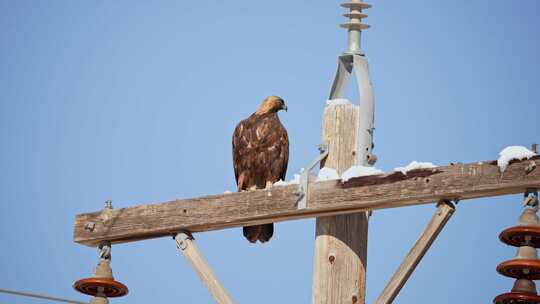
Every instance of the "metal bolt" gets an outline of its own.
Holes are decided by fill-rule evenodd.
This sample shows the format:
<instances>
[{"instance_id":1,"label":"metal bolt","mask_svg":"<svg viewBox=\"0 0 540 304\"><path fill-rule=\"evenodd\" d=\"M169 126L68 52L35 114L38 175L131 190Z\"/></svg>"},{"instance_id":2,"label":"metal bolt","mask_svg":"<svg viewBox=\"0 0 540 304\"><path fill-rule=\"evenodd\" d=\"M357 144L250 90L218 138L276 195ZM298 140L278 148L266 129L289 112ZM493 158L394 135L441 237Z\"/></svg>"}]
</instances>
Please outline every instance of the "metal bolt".
<instances>
[{"instance_id":1,"label":"metal bolt","mask_svg":"<svg viewBox=\"0 0 540 304\"><path fill-rule=\"evenodd\" d=\"M181 250L185 250L187 248L188 244L187 245L187 240L191 238L190 234L187 232L181 232L176 235L175 239L177 246L177 248Z\"/></svg>"},{"instance_id":2,"label":"metal bolt","mask_svg":"<svg viewBox=\"0 0 540 304\"><path fill-rule=\"evenodd\" d=\"M536 169L537 165L536 167L536 162L532 160L531 160L525 169L527 175L528 174L529 174Z\"/></svg>"},{"instance_id":3,"label":"metal bolt","mask_svg":"<svg viewBox=\"0 0 540 304\"><path fill-rule=\"evenodd\" d=\"M105 260L111 260L111 252L112 250L110 241L104 241L100 243L98 247L98 251L100 259Z\"/></svg>"},{"instance_id":4,"label":"metal bolt","mask_svg":"<svg viewBox=\"0 0 540 304\"><path fill-rule=\"evenodd\" d=\"M93 232L95 228L95 223L93 222L87 222L84 227L84 229L88 231Z\"/></svg>"},{"instance_id":5,"label":"metal bolt","mask_svg":"<svg viewBox=\"0 0 540 304\"><path fill-rule=\"evenodd\" d=\"M523 205L526 206L535 207L539 205L538 195L536 191L527 191L524 196Z\"/></svg>"},{"instance_id":6,"label":"metal bolt","mask_svg":"<svg viewBox=\"0 0 540 304\"><path fill-rule=\"evenodd\" d=\"M368 154L367 157L367 163L370 165L374 165L377 161L378 158L377 157L375 154Z\"/></svg>"}]
</instances>

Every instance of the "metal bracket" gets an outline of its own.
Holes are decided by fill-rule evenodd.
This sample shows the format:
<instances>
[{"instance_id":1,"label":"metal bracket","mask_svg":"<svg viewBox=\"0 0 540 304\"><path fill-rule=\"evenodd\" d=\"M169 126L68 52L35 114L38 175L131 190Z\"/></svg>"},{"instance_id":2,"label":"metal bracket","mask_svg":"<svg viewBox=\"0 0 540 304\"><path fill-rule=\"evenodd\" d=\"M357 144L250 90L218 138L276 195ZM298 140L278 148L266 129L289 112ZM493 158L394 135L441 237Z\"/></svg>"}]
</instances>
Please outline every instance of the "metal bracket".
<instances>
[{"instance_id":1,"label":"metal bracket","mask_svg":"<svg viewBox=\"0 0 540 304\"><path fill-rule=\"evenodd\" d=\"M360 110L359 116L358 131L357 163L363 165L367 163L373 163L377 160L372 153L373 148L374 118L374 101L373 90L369 74L368 59L364 56L349 54L345 54L338 57L338 66L329 96L329 100L340 98L344 98L346 94L346 88L352 73L356 73L356 87L358 90L360 100L359 104Z\"/></svg>"},{"instance_id":2,"label":"metal bracket","mask_svg":"<svg viewBox=\"0 0 540 304\"><path fill-rule=\"evenodd\" d=\"M99 252L99 256L101 260L106 260L110 261L111 259L111 252L112 250L110 241L103 241L99 244L98 248Z\"/></svg>"},{"instance_id":3,"label":"metal bracket","mask_svg":"<svg viewBox=\"0 0 540 304\"><path fill-rule=\"evenodd\" d=\"M533 188L531 189L527 189L524 194L524 196L523 203L524 207L529 207L533 208L536 212L538 211L539 207L538 190Z\"/></svg>"},{"instance_id":4,"label":"metal bracket","mask_svg":"<svg viewBox=\"0 0 540 304\"><path fill-rule=\"evenodd\" d=\"M181 250L185 250L186 249L188 245L187 240L189 239L193 239L193 238L189 233L183 232L179 232L174 238L176 242L177 246L177 248Z\"/></svg>"},{"instance_id":5,"label":"metal bracket","mask_svg":"<svg viewBox=\"0 0 540 304\"><path fill-rule=\"evenodd\" d=\"M329 150L329 144L322 144L318 147L321 154L309 164L307 168L302 171L300 178L299 187L296 193L298 197L297 204L297 209L306 209L307 207L308 197L309 175L312 169L321 161L328 156Z\"/></svg>"},{"instance_id":6,"label":"metal bracket","mask_svg":"<svg viewBox=\"0 0 540 304\"><path fill-rule=\"evenodd\" d=\"M537 165L536 167L536 162L533 160L531 160L525 169L525 171L527 175L529 174L536 169Z\"/></svg>"}]
</instances>

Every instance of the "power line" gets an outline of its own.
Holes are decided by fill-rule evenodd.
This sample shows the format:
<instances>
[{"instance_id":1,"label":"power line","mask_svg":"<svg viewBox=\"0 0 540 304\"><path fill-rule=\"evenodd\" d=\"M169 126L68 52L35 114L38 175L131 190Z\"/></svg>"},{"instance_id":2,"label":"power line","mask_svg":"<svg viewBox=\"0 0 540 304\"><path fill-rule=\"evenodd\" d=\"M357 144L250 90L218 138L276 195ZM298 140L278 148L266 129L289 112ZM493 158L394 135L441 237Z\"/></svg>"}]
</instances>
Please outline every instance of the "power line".
<instances>
[{"instance_id":1,"label":"power line","mask_svg":"<svg viewBox=\"0 0 540 304\"><path fill-rule=\"evenodd\" d=\"M15 291L12 290L0 289L0 293L4 293L9 294L21 296L30 297L48 300L53 301L68 303L77 304L88 304L88 302L83 302L72 300L48 296L35 294L31 293Z\"/></svg>"}]
</instances>

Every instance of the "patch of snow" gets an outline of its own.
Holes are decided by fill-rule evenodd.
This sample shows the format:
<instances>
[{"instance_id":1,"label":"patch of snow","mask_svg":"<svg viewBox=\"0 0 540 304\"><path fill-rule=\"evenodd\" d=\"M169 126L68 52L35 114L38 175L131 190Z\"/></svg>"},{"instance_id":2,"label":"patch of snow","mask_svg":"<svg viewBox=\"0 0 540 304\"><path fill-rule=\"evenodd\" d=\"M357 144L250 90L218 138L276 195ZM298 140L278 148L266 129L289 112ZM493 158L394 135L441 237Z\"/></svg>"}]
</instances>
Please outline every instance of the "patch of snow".
<instances>
[{"instance_id":1,"label":"patch of snow","mask_svg":"<svg viewBox=\"0 0 540 304\"><path fill-rule=\"evenodd\" d=\"M274 183L273 186L284 186L288 185L288 182L282 180L278 180L280 181Z\"/></svg>"},{"instance_id":2,"label":"patch of snow","mask_svg":"<svg viewBox=\"0 0 540 304\"><path fill-rule=\"evenodd\" d=\"M342 98L337 98L335 99L327 100L326 103L327 106L344 105L352 104L348 99Z\"/></svg>"},{"instance_id":3,"label":"patch of snow","mask_svg":"<svg viewBox=\"0 0 540 304\"><path fill-rule=\"evenodd\" d=\"M285 186L289 185L298 184L300 183L300 175L298 174L294 174L294 178L292 180L288 181L279 180L279 181L274 183L273 186Z\"/></svg>"},{"instance_id":4,"label":"patch of snow","mask_svg":"<svg viewBox=\"0 0 540 304\"><path fill-rule=\"evenodd\" d=\"M393 170L393 171L398 172L398 171L404 174L405 176L407 173L408 172L417 169L425 169L434 168L436 167L433 163L429 162L422 162L412 161L410 164L404 167L398 167Z\"/></svg>"},{"instance_id":5,"label":"patch of snow","mask_svg":"<svg viewBox=\"0 0 540 304\"><path fill-rule=\"evenodd\" d=\"M231 194L232 192L228 190L224 191L224 194Z\"/></svg>"},{"instance_id":6,"label":"patch of snow","mask_svg":"<svg viewBox=\"0 0 540 304\"><path fill-rule=\"evenodd\" d=\"M340 179L339 175L336 170L328 167L324 167L319 171L316 182L323 181L337 180Z\"/></svg>"},{"instance_id":7,"label":"patch of snow","mask_svg":"<svg viewBox=\"0 0 540 304\"><path fill-rule=\"evenodd\" d=\"M518 160L529 159L537 154L522 146L510 146L505 148L499 153L499 157L497 161L498 167L500 168L500 172L504 172L506 169L510 161L514 160Z\"/></svg>"},{"instance_id":8,"label":"patch of snow","mask_svg":"<svg viewBox=\"0 0 540 304\"><path fill-rule=\"evenodd\" d=\"M346 170L341 176L342 182L345 182L352 178L357 177L365 176L374 175L384 174L384 172L374 167L372 167L357 165L359 166L353 166Z\"/></svg>"}]
</instances>

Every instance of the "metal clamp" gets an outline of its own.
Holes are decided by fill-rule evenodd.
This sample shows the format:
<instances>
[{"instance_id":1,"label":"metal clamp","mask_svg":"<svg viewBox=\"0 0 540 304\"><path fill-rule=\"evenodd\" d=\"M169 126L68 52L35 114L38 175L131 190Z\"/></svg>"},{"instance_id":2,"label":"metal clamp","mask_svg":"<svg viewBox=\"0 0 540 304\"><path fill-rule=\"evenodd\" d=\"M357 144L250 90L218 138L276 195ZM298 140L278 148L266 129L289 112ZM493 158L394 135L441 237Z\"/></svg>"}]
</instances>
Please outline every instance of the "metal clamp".
<instances>
[{"instance_id":1,"label":"metal clamp","mask_svg":"<svg viewBox=\"0 0 540 304\"><path fill-rule=\"evenodd\" d=\"M353 73L356 75L356 86L360 98L359 107L358 129L356 163L365 165L366 163L373 164L377 161L372 152L374 147L373 143L374 129L374 108L375 104L372 85L369 75L368 59L366 57L352 54L345 54L338 57L338 66L329 96L330 101L337 98L342 98L346 97L347 85Z\"/></svg>"},{"instance_id":2,"label":"metal clamp","mask_svg":"<svg viewBox=\"0 0 540 304\"><path fill-rule=\"evenodd\" d=\"M309 175L312 169L321 161L328 156L329 150L329 144L321 144L318 148L321 154L309 164L307 168L302 171L300 178L299 187L296 193L298 197L297 204L297 209L306 209L307 207L308 197Z\"/></svg>"},{"instance_id":3,"label":"metal clamp","mask_svg":"<svg viewBox=\"0 0 540 304\"><path fill-rule=\"evenodd\" d=\"M183 232L179 232L174 238L176 242L177 246L177 248L181 250L185 250L187 248L188 244L187 240L192 239L192 237L189 233Z\"/></svg>"},{"instance_id":4,"label":"metal clamp","mask_svg":"<svg viewBox=\"0 0 540 304\"><path fill-rule=\"evenodd\" d=\"M99 244L98 248L99 252L98 250L99 257L101 260L105 260L110 261L111 259L111 252L112 250L110 241L103 241Z\"/></svg>"},{"instance_id":5,"label":"metal clamp","mask_svg":"<svg viewBox=\"0 0 540 304\"><path fill-rule=\"evenodd\" d=\"M523 203L524 207L530 207L538 211L539 207L538 190L536 189L527 189L524 194L524 196Z\"/></svg>"}]
</instances>

